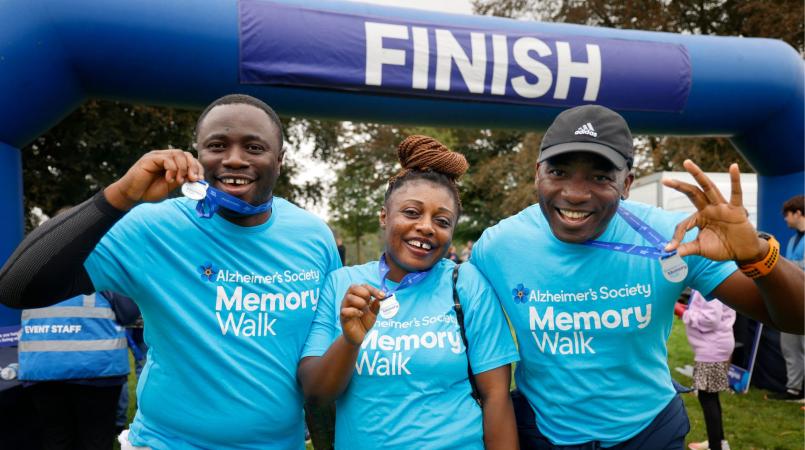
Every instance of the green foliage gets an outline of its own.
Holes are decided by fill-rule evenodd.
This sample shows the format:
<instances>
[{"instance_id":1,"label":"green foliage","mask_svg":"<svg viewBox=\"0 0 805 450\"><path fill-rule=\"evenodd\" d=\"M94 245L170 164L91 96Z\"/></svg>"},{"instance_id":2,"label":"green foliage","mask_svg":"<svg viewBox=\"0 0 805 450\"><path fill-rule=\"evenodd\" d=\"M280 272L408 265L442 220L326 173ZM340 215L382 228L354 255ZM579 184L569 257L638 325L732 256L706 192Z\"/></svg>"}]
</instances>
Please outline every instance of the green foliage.
<instances>
[{"instance_id":1,"label":"green foliage","mask_svg":"<svg viewBox=\"0 0 805 450\"><path fill-rule=\"evenodd\" d=\"M122 176L145 150L163 148L188 148L190 141L197 112L145 106L135 106L114 102L91 101L86 103L55 127L26 147L22 149L25 207L26 213L34 207L40 207L46 214L51 215L62 206L80 203L97 191ZM27 216L26 223L28 230L35 225L34 220Z\"/></svg>"},{"instance_id":2,"label":"green foliage","mask_svg":"<svg viewBox=\"0 0 805 450\"><path fill-rule=\"evenodd\" d=\"M173 148L192 150L192 132L200 111L92 100L82 105L56 126L22 149L26 220L26 230L29 231L37 225L37 219L31 216L31 209L40 207L47 216L64 206L78 204L122 176L139 157L151 150ZM275 193L292 201L321 199L323 190L321 184L314 181L299 185L290 184L290 180L301 168L286 157ZM286 150L293 153L293 146L286 145Z\"/></svg>"},{"instance_id":3,"label":"green foliage","mask_svg":"<svg viewBox=\"0 0 805 450\"><path fill-rule=\"evenodd\" d=\"M475 11L480 14L617 28L696 34L765 37L783 40L803 54L805 50L805 23L802 19L805 8L800 0L630 0L613 1L605 0L473 0ZM742 162L742 171L748 172L752 170L726 138L693 138L636 136L636 175L640 176L664 170L681 172L684 159L692 159L706 171L725 171L731 162Z\"/></svg>"},{"instance_id":4,"label":"green foliage","mask_svg":"<svg viewBox=\"0 0 805 450\"><path fill-rule=\"evenodd\" d=\"M349 138L343 141L353 143L338 149L338 168L336 172L336 179L329 202L332 214L332 221L338 229L352 238L356 245L354 260L359 263L365 262L362 246L363 236L376 232L379 226L378 216L383 203L383 197L388 180L397 169L395 151L399 133L395 127L375 124L360 124L348 127L347 131Z\"/></svg>"},{"instance_id":5,"label":"green foliage","mask_svg":"<svg viewBox=\"0 0 805 450\"><path fill-rule=\"evenodd\" d=\"M802 53L805 49L805 24L802 19L805 9L804 2L797 0L562 0L472 0L477 14L505 17L533 19L554 22L582 24L615 28L713 35L763 37L783 40Z\"/></svg>"}]
</instances>

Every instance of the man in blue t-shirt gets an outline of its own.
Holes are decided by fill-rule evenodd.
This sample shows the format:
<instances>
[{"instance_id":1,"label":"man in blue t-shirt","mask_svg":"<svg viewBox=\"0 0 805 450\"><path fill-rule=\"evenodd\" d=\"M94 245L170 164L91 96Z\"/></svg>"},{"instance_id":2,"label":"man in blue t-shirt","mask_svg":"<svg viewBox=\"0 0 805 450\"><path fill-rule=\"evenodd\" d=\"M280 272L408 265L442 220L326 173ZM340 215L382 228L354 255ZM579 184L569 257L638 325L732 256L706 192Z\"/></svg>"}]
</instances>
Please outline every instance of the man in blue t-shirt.
<instances>
[{"instance_id":1,"label":"man in blue t-shirt","mask_svg":"<svg viewBox=\"0 0 805 450\"><path fill-rule=\"evenodd\" d=\"M141 157L124 176L87 201L43 225L22 242L0 273L0 301L14 307L39 307L78 293L109 289L136 299L144 318L148 358L138 386L138 411L128 433L128 444L159 449L233 448L298 450L304 448L302 394L295 380L296 368L326 275L341 265L331 231L322 221L272 193L284 156L281 123L275 112L262 101L245 95L229 95L216 100L201 114L194 135L198 158L180 150L155 150ZM179 185L189 198L164 199Z\"/></svg>"},{"instance_id":2,"label":"man in blue t-shirt","mask_svg":"<svg viewBox=\"0 0 805 450\"><path fill-rule=\"evenodd\" d=\"M674 302L687 285L712 298L717 298L750 316L781 329L802 333L805 278L796 266L779 258L779 244L770 235L756 233L743 209L737 164L730 167L732 194L728 203L699 168L689 160L683 164L700 186L670 180L665 184L686 194L699 211L687 218L626 200L632 183L633 141L626 121L615 112L597 105L585 105L562 112L543 136L535 181L540 202L486 230L474 247L471 260L493 285L517 335L521 359L514 374L519 392L513 394L522 449L554 449L572 446L630 449L682 449L689 426L683 404L674 390L667 365L666 341L671 329Z\"/></svg>"},{"instance_id":3,"label":"man in blue t-shirt","mask_svg":"<svg viewBox=\"0 0 805 450\"><path fill-rule=\"evenodd\" d=\"M801 401L805 396L803 389L803 383L805 372L805 335L780 332L780 346L786 365L786 391L772 394L768 397L778 400ZM798 195L791 198L784 203L782 210L783 216L787 226L795 231L795 235L789 239L784 254L786 258L805 270L805 241L803 237L805 233L805 196Z\"/></svg>"}]
</instances>

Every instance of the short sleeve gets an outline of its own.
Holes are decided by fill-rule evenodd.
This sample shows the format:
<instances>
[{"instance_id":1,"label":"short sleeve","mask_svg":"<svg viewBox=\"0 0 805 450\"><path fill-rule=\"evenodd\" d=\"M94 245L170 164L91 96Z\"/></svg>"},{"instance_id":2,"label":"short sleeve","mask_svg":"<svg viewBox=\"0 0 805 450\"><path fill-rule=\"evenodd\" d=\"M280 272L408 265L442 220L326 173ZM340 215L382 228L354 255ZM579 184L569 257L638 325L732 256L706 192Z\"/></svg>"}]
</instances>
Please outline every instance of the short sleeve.
<instances>
[{"instance_id":1,"label":"short sleeve","mask_svg":"<svg viewBox=\"0 0 805 450\"><path fill-rule=\"evenodd\" d=\"M473 373L478 374L519 360L519 356L501 306L491 286L474 265L470 264L463 264L459 270L458 292L462 306L465 310L465 328L467 336L469 351L469 358Z\"/></svg>"},{"instance_id":2,"label":"short sleeve","mask_svg":"<svg viewBox=\"0 0 805 450\"><path fill-rule=\"evenodd\" d=\"M330 232L331 236L327 240L327 255L328 261L327 268L328 266L327 273L332 272L342 267L341 259L339 254L335 240L332 236L332 232Z\"/></svg>"},{"instance_id":3,"label":"short sleeve","mask_svg":"<svg viewBox=\"0 0 805 450\"><path fill-rule=\"evenodd\" d=\"M686 258L689 265L689 273L687 279L687 284L692 288L700 292L707 300L712 299L711 294L724 280L738 270L737 265L732 261L713 261L703 257L697 256Z\"/></svg>"},{"instance_id":4,"label":"short sleeve","mask_svg":"<svg viewBox=\"0 0 805 450\"><path fill-rule=\"evenodd\" d=\"M302 358L310 356L320 356L324 355L340 331L337 325L336 307L335 276L331 273L325 278L316 307L316 310L313 322L301 355ZM340 266L340 257L338 263Z\"/></svg>"},{"instance_id":5,"label":"short sleeve","mask_svg":"<svg viewBox=\"0 0 805 450\"><path fill-rule=\"evenodd\" d=\"M488 273L486 269L485 249L488 240L486 230L474 245L469 262L481 272L485 274Z\"/></svg>"},{"instance_id":6,"label":"short sleeve","mask_svg":"<svg viewBox=\"0 0 805 450\"><path fill-rule=\"evenodd\" d=\"M137 261L138 253L132 249L138 249L142 239L137 229L137 211L133 210L127 214L106 233L85 261L84 266L91 280L96 291L112 291L130 297L136 297L135 286Z\"/></svg>"}]
</instances>

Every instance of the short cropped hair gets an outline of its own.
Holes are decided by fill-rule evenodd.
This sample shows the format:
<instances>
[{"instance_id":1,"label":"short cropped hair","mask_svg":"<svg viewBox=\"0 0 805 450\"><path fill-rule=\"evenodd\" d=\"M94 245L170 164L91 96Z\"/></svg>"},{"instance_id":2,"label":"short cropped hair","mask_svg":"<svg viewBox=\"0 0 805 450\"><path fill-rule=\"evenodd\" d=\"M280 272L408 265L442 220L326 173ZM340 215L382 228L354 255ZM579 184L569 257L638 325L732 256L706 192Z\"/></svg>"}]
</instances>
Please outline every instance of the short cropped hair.
<instances>
[{"instance_id":1,"label":"short cropped hair","mask_svg":"<svg viewBox=\"0 0 805 450\"><path fill-rule=\"evenodd\" d=\"M253 106L264 111L279 131L279 149L282 150L284 141L284 136L283 127L280 119L276 112L267 104L261 100L251 96L243 94L229 94L215 100L207 106L198 118L193 134L193 141L196 142L197 138L197 134L201 124L211 110L216 106L234 104L244 104Z\"/></svg>"},{"instance_id":2,"label":"short cropped hair","mask_svg":"<svg viewBox=\"0 0 805 450\"><path fill-rule=\"evenodd\" d=\"M794 213L798 211L805 216L805 196L801 195L798 195L793 197L788 200L783 204L782 213L785 216L789 212Z\"/></svg>"}]
</instances>

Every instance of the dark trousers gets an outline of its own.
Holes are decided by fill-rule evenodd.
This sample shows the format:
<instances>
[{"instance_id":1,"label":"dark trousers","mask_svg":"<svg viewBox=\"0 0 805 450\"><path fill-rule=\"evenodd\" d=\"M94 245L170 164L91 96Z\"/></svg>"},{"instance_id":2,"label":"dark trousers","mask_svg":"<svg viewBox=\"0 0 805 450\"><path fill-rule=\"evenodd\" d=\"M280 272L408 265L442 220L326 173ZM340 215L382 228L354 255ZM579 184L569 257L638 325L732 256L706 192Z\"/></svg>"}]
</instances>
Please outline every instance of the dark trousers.
<instances>
[{"instance_id":1,"label":"dark trousers","mask_svg":"<svg viewBox=\"0 0 805 450\"><path fill-rule=\"evenodd\" d=\"M120 391L120 385L106 386L92 386L59 382L42 382L28 387L37 414L40 420L44 450L112 450L115 438L115 413Z\"/></svg>"},{"instance_id":2,"label":"dark trousers","mask_svg":"<svg viewBox=\"0 0 805 450\"><path fill-rule=\"evenodd\" d=\"M690 427L685 407L681 398L678 394L653 420L648 426L635 436L628 440L609 448L615 450L679 450L684 449L684 441ZM517 422L520 445L521 450L594 450L602 448L600 442L595 441L577 445L562 446L551 443L538 429L534 413L526 398L518 391L513 391L512 398Z\"/></svg>"},{"instance_id":3,"label":"dark trousers","mask_svg":"<svg viewBox=\"0 0 805 450\"><path fill-rule=\"evenodd\" d=\"M309 403L305 405L305 418L307 427L310 434L313 447L316 450L330 450L334 449L335 421L336 412L334 403L329 403L325 405L315 405Z\"/></svg>"},{"instance_id":4,"label":"dark trousers","mask_svg":"<svg viewBox=\"0 0 805 450\"><path fill-rule=\"evenodd\" d=\"M721 405L718 392L712 392L698 391L697 396L702 408L706 427L709 445L710 449L715 449L717 450L721 448L721 442L724 438L723 430Z\"/></svg>"}]
</instances>

